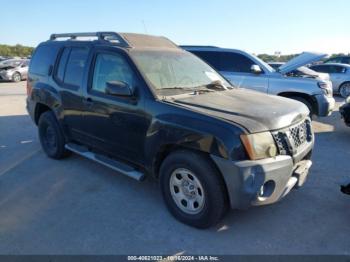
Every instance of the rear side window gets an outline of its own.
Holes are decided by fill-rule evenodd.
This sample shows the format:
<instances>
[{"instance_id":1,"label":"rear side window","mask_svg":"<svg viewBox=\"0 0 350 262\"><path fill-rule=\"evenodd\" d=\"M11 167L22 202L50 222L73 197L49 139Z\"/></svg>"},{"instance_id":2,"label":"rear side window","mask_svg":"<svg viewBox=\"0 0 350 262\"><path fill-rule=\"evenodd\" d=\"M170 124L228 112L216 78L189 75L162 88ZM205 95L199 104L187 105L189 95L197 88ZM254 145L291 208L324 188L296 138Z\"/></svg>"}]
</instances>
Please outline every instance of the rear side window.
<instances>
[{"instance_id":1,"label":"rear side window","mask_svg":"<svg viewBox=\"0 0 350 262\"><path fill-rule=\"evenodd\" d=\"M43 45L45 46L39 46L34 53L34 54L31 60L30 67L30 73L46 76L49 72L51 64L52 66L57 52L57 48L53 46L47 46Z\"/></svg>"},{"instance_id":2,"label":"rear side window","mask_svg":"<svg viewBox=\"0 0 350 262\"><path fill-rule=\"evenodd\" d=\"M71 48L65 48L61 55L60 59L56 73L56 79L63 83L67 85L76 87L80 87L82 82L84 72L86 65L89 50L86 48L73 47Z\"/></svg>"},{"instance_id":3,"label":"rear side window","mask_svg":"<svg viewBox=\"0 0 350 262\"><path fill-rule=\"evenodd\" d=\"M332 71L335 73L346 73L346 68L345 68L341 66L333 66L334 68Z\"/></svg>"},{"instance_id":4,"label":"rear side window","mask_svg":"<svg viewBox=\"0 0 350 262\"><path fill-rule=\"evenodd\" d=\"M348 57L342 59L342 63L349 64L350 64L350 58Z\"/></svg>"},{"instance_id":5,"label":"rear side window","mask_svg":"<svg viewBox=\"0 0 350 262\"><path fill-rule=\"evenodd\" d=\"M217 69L217 70L221 70L220 67L221 69L220 53L218 52L214 52L196 51L192 53L196 55L199 57L203 60L205 61L213 67Z\"/></svg>"},{"instance_id":6,"label":"rear side window","mask_svg":"<svg viewBox=\"0 0 350 262\"><path fill-rule=\"evenodd\" d=\"M330 73L330 67L328 66L312 66L311 69L318 72L326 73Z\"/></svg>"},{"instance_id":7,"label":"rear side window","mask_svg":"<svg viewBox=\"0 0 350 262\"><path fill-rule=\"evenodd\" d=\"M65 48L62 53L60 59L57 71L56 76L57 79L62 82L64 81L64 77L66 65L69 56L70 50L70 48Z\"/></svg>"}]
</instances>

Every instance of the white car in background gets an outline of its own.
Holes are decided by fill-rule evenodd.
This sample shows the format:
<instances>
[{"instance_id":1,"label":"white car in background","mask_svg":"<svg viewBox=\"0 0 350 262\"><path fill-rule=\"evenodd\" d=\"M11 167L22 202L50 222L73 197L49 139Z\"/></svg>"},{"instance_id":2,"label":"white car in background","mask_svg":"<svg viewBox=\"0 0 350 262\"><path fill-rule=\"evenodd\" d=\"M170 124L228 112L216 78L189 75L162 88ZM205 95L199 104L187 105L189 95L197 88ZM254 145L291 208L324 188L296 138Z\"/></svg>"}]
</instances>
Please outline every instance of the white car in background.
<instances>
[{"instance_id":1,"label":"white car in background","mask_svg":"<svg viewBox=\"0 0 350 262\"><path fill-rule=\"evenodd\" d=\"M330 75L330 79L332 82L333 88L333 92L335 93L339 93L342 97L346 98L346 97L350 96L350 65L348 64L330 63L326 63L324 64L320 64L311 66L310 69L314 70L315 71L323 73L327 73Z\"/></svg>"}]
</instances>

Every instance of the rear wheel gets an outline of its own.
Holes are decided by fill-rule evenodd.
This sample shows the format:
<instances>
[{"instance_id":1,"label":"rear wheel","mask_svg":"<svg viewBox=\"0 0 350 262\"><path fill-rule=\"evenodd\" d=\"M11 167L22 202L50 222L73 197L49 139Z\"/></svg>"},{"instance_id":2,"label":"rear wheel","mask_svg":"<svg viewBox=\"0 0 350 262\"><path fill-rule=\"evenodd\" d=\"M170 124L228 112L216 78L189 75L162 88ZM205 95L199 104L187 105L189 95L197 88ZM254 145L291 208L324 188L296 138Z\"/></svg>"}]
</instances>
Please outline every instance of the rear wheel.
<instances>
[{"instance_id":1,"label":"rear wheel","mask_svg":"<svg viewBox=\"0 0 350 262\"><path fill-rule=\"evenodd\" d=\"M348 98L346 97L350 96L350 82L346 82L348 83L344 83L340 86L339 91L340 95L344 98Z\"/></svg>"},{"instance_id":2,"label":"rear wheel","mask_svg":"<svg viewBox=\"0 0 350 262\"><path fill-rule=\"evenodd\" d=\"M19 72L15 72L12 77L12 81L15 82L20 82L22 80L21 76Z\"/></svg>"},{"instance_id":3,"label":"rear wheel","mask_svg":"<svg viewBox=\"0 0 350 262\"><path fill-rule=\"evenodd\" d=\"M160 170L160 180L161 188L164 200L169 210L177 219L186 224L199 228L206 228L217 224L227 210L228 205L226 189L219 173L211 161L205 156L193 152L181 150L173 153L166 158L162 164Z\"/></svg>"},{"instance_id":4,"label":"rear wheel","mask_svg":"<svg viewBox=\"0 0 350 262\"><path fill-rule=\"evenodd\" d=\"M44 151L50 158L59 159L66 157L70 153L65 148L65 138L63 133L59 125L53 112L51 111L46 111L40 116L38 124L39 137L41 145Z\"/></svg>"}]
</instances>

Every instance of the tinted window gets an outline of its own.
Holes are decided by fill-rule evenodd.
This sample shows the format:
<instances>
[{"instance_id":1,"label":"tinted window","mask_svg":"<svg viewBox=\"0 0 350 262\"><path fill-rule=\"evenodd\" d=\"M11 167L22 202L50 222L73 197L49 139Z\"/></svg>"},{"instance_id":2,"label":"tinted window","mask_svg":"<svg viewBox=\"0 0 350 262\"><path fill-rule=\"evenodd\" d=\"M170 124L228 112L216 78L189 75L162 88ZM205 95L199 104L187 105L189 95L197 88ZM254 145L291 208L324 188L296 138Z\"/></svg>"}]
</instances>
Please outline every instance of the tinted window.
<instances>
[{"instance_id":1,"label":"tinted window","mask_svg":"<svg viewBox=\"0 0 350 262\"><path fill-rule=\"evenodd\" d=\"M345 73L346 72L346 68L345 68L341 66L333 66L332 72L333 71L332 73Z\"/></svg>"},{"instance_id":2,"label":"tinted window","mask_svg":"<svg viewBox=\"0 0 350 262\"><path fill-rule=\"evenodd\" d=\"M314 66L310 68L313 70L318 72L327 73L331 73L329 74L336 73L345 73L347 69L341 66L329 65L320 65L318 66Z\"/></svg>"},{"instance_id":3,"label":"tinted window","mask_svg":"<svg viewBox=\"0 0 350 262\"><path fill-rule=\"evenodd\" d=\"M255 63L244 55L234 53L230 52L201 52L195 51L197 52L192 52L211 65L219 71L239 72L250 73L251 71L251 66Z\"/></svg>"},{"instance_id":4,"label":"tinted window","mask_svg":"<svg viewBox=\"0 0 350 262\"><path fill-rule=\"evenodd\" d=\"M79 48L73 47L75 48L72 48L68 59L64 76L64 83L66 84L80 87L83 77L84 70L86 65L86 61L88 56L88 49L86 48Z\"/></svg>"},{"instance_id":5,"label":"tinted window","mask_svg":"<svg viewBox=\"0 0 350 262\"><path fill-rule=\"evenodd\" d=\"M225 53L222 53L221 68L220 70L223 71L236 72L251 73L251 66L255 64L252 60L243 55L229 52Z\"/></svg>"},{"instance_id":6,"label":"tinted window","mask_svg":"<svg viewBox=\"0 0 350 262\"><path fill-rule=\"evenodd\" d=\"M64 80L65 70L67 62L68 57L70 52L70 48L65 48L62 53L60 59L58 66L57 72L56 75L57 80L61 81L62 83Z\"/></svg>"},{"instance_id":7,"label":"tinted window","mask_svg":"<svg viewBox=\"0 0 350 262\"><path fill-rule=\"evenodd\" d=\"M53 46L39 46L36 50L33 57L32 56L30 67L30 72L35 74L44 75L48 75L50 66L53 64L53 60L54 60L56 56L57 48Z\"/></svg>"},{"instance_id":8,"label":"tinted window","mask_svg":"<svg viewBox=\"0 0 350 262\"><path fill-rule=\"evenodd\" d=\"M350 64L350 58L348 57L342 59L342 63L349 64Z\"/></svg>"},{"instance_id":9,"label":"tinted window","mask_svg":"<svg viewBox=\"0 0 350 262\"><path fill-rule=\"evenodd\" d=\"M219 52L215 52L195 51L196 52L191 52L196 55L218 70L220 70L221 66L220 58L220 54Z\"/></svg>"},{"instance_id":10,"label":"tinted window","mask_svg":"<svg viewBox=\"0 0 350 262\"><path fill-rule=\"evenodd\" d=\"M330 66L324 65L320 65L316 66L312 66L311 69L318 72L326 73L330 73Z\"/></svg>"},{"instance_id":11,"label":"tinted window","mask_svg":"<svg viewBox=\"0 0 350 262\"><path fill-rule=\"evenodd\" d=\"M105 93L106 83L109 81L121 81L127 83L130 87L134 87L134 75L132 70L127 62L121 55L115 54L98 54L96 58L93 79L92 89L101 92Z\"/></svg>"}]
</instances>

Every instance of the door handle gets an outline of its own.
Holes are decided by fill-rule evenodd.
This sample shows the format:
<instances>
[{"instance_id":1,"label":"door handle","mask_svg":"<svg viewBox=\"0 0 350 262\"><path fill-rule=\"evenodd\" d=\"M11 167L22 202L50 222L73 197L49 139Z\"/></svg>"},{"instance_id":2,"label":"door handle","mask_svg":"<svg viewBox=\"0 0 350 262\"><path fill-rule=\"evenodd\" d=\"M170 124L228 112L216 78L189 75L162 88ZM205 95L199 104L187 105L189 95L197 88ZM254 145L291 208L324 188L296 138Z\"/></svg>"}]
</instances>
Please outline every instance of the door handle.
<instances>
[{"instance_id":1,"label":"door handle","mask_svg":"<svg viewBox=\"0 0 350 262\"><path fill-rule=\"evenodd\" d=\"M90 106L93 104L93 100L89 97L87 99L86 97L83 101L85 105Z\"/></svg>"}]
</instances>

